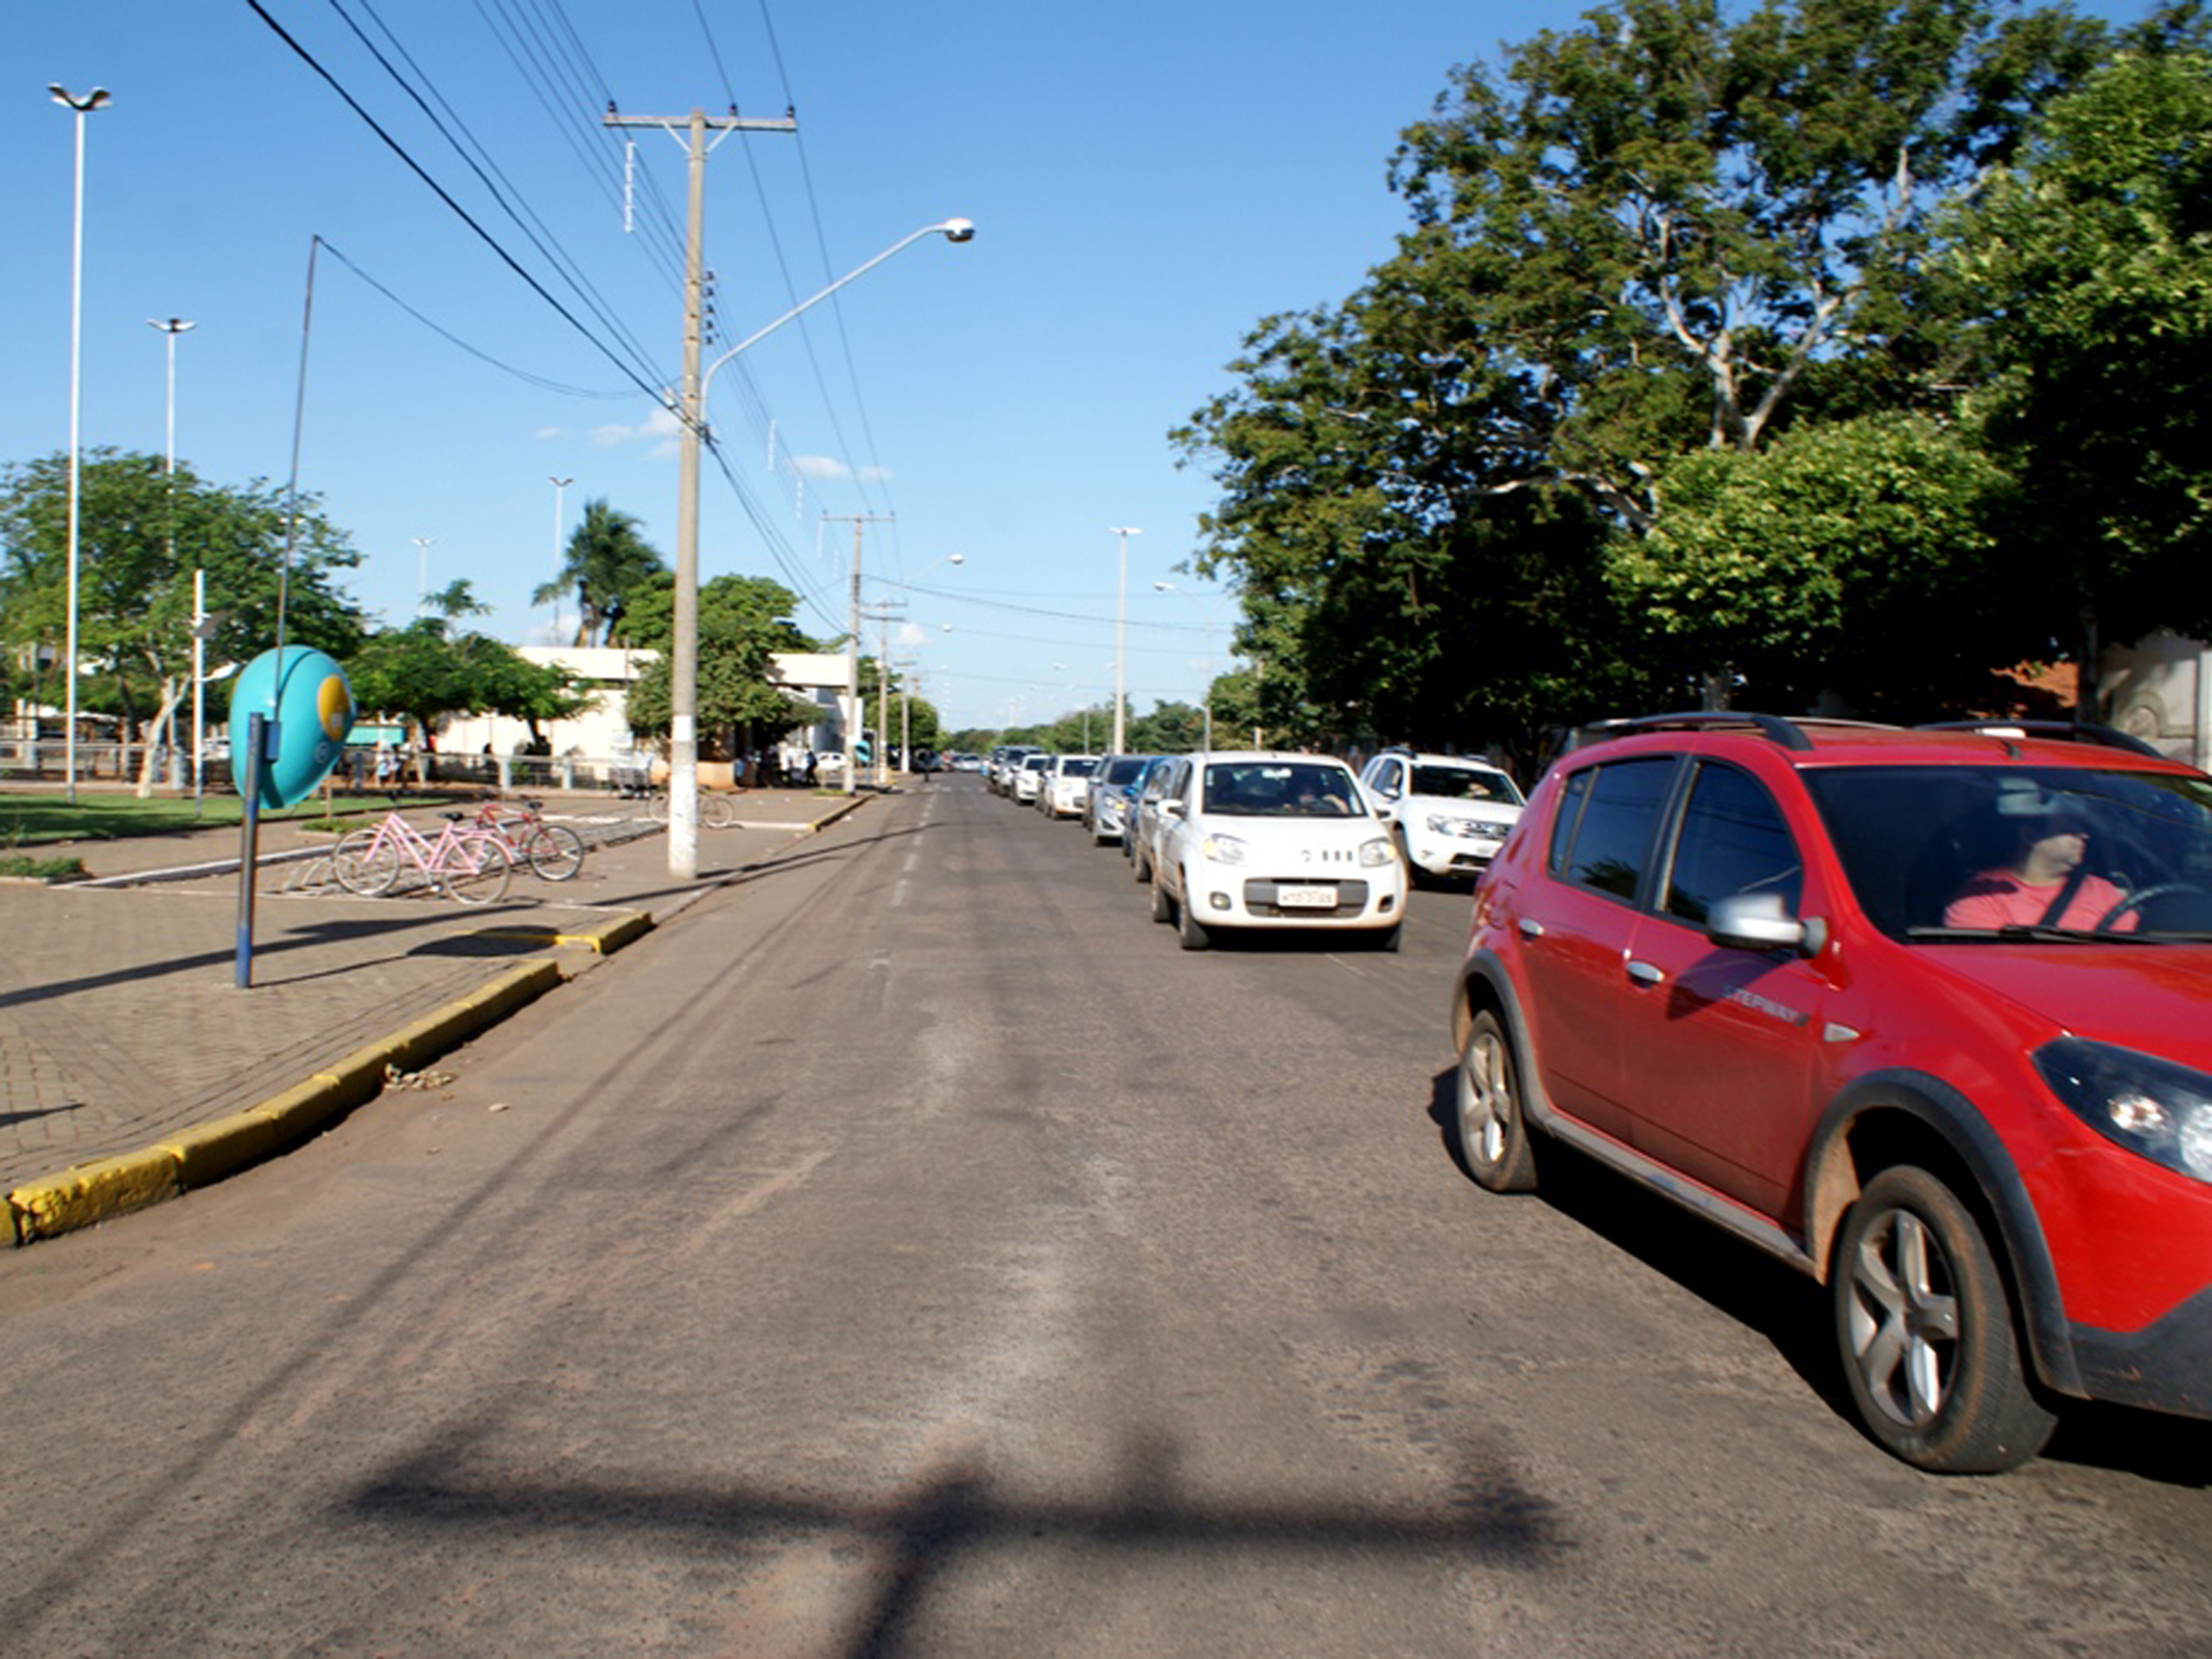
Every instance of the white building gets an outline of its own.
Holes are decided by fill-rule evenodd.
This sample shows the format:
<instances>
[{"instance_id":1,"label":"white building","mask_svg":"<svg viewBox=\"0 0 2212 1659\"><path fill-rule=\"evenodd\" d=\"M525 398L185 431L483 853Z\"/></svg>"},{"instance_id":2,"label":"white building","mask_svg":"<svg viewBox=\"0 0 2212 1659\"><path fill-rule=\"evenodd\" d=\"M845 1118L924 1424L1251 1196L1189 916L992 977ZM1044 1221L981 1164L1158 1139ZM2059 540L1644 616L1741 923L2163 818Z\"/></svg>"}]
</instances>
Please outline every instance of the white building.
<instances>
[{"instance_id":1,"label":"white building","mask_svg":"<svg viewBox=\"0 0 2212 1659\"><path fill-rule=\"evenodd\" d=\"M2212 770L2212 650L2203 643L2161 630L2129 647L2107 649L2101 658L2097 705L2108 712L2109 724L2147 741L2165 754L2202 770Z\"/></svg>"},{"instance_id":2,"label":"white building","mask_svg":"<svg viewBox=\"0 0 2212 1659\"><path fill-rule=\"evenodd\" d=\"M553 754L604 758L631 750L634 747L626 712L629 687L658 653L619 647L527 646L518 647L518 654L531 663L567 667L586 683L595 698L591 707L575 718L540 723ZM801 740L816 751L842 750L847 660L842 653L777 652L772 658L771 678L797 698L817 704L821 716ZM505 716L480 715L450 719L437 733L438 748L449 754L477 754L487 747L495 756L523 753L531 736L528 723Z\"/></svg>"}]
</instances>

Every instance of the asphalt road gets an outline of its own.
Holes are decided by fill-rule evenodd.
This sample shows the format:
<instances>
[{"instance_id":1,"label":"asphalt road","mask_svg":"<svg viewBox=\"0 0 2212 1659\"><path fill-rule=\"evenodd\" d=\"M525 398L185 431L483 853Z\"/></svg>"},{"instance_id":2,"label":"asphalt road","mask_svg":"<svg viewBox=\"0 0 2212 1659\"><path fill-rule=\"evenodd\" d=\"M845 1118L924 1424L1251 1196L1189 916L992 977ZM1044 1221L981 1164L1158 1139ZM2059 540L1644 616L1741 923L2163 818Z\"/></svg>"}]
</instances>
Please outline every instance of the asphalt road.
<instances>
[{"instance_id":1,"label":"asphalt road","mask_svg":"<svg viewBox=\"0 0 2212 1659\"><path fill-rule=\"evenodd\" d=\"M1449 1070L1444 999L1466 918L1465 894L1418 893L1401 955L1276 942L1184 954L1113 852L956 778L875 804L497 1029L420 1090L388 1094L320 1141L209 1192L0 1259L0 1651L118 1654L1368 1655L2174 1655L2212 1649L2212 1434L2199 1426L2101 1413L2073 1423L2044 1460L1998 1480L1937 1480L1894 1464L1849 1426L1810 1285L1558 1157L1543 1198L1482 1195L1446 1157L1436 1120Z\"/></svg>"}]
</instances>

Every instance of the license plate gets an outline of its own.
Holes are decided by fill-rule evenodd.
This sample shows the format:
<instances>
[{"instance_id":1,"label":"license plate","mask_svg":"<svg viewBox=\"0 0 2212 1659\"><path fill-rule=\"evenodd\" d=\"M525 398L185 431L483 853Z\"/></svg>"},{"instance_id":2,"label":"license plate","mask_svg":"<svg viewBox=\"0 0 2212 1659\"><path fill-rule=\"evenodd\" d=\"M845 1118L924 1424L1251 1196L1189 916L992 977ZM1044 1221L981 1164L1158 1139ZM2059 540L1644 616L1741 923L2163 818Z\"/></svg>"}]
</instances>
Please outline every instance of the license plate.
<instances>
[{"instance_id":1,"label":"license plate","mask_svg":"<svg viewBox=\"0 0 2212 1659\"><path fill-rule=\"evenodd\" d=\"M1282 908L1334 909L1338 900L1335 887L1329 887L1299 886L1278 887L1276 896L1278 906Z\"/></svg>"}]
</instances>

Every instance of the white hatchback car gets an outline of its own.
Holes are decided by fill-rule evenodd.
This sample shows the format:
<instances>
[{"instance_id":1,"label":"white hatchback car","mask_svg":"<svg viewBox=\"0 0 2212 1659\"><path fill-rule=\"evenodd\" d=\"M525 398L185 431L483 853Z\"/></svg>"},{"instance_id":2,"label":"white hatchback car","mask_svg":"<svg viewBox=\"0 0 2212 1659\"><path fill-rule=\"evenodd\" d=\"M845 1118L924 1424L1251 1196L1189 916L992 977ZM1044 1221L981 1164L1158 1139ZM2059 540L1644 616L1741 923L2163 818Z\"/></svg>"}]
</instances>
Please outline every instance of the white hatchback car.
<instances>
[{"instance_id":1,"label":"white hatchback car","mask_svg":"<svg viewBox=\"0 0 2212 1659\"><path fill-rule=\"evenodd\" d=\"M1084 813L1090 778L1098 765L1098 756L1064 754L1052 757L1041 772L1034 804L1049 818L1079 817Z\"/></svg>"},{"instance_id":2,"label":"white hatchback car","mask_svg":"<svg viewBox=\"0 0 2212 1659\"><path fill-rule=\"evenodd\" d=\"M1398 948L1405 904L1406 874L1387 830L1348 766L1331 756L1301 753L1230 752L1195 754L1179 772L1179 790L1161 800L1161 828L1152 869L1154 918L1176 922L1185 950L1205 949L1217 928L1286 928L1362 930L1383 950Z\"/></svg>"},{"instance_id":3,"label":"white hatchback car","mask_svg":"<svg viewBox=\"0 0 2212 1659\"><path fill-rule=\"evenodd\" d=\"M1387 748L1370 761L1360 779L1370 796L1383 805L1411 877L1471 878L1478 875L1497 854L1521 815L1524 798L1509 775L1493 766L1463 757Z\"/></svg>"}]
</instances>

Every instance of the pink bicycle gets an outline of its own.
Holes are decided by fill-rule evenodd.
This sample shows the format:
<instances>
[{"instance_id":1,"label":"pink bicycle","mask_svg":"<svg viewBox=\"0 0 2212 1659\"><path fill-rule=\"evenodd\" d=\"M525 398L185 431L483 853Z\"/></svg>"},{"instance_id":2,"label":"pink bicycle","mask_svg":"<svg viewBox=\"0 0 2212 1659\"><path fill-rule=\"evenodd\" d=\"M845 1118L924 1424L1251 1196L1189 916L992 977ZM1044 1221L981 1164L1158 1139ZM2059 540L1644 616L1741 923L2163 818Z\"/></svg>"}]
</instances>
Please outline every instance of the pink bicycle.
<instances>
[{"instance_id":1,"label":"pink bicycle","mask_svg":"<svg viewBox=\"0 0 2212 1659\"><path fill-rule=\"evenodd\" d=\"M460 903L477 905L493 902L505 896L511 880L511 861L505 838L496 830L466 827L461 812L444 812L445 829L434 838L416 830L395 810L373 827L356 830L340 840L332 853L333 875L349 893L375 897L391 891L409 870Z\"/></svg>"}]
</instances>

